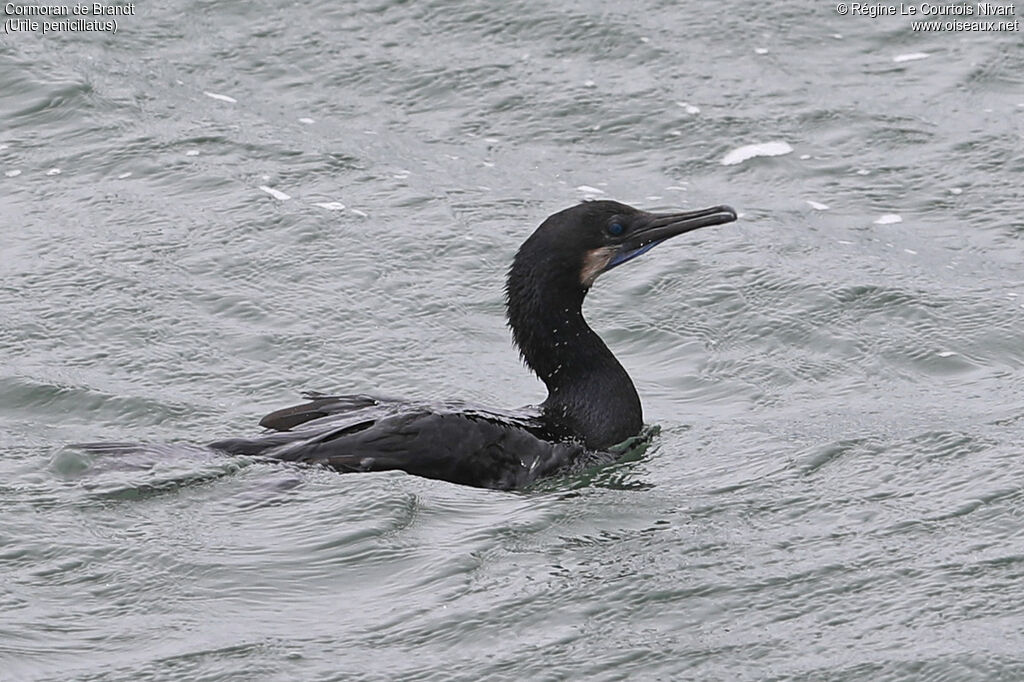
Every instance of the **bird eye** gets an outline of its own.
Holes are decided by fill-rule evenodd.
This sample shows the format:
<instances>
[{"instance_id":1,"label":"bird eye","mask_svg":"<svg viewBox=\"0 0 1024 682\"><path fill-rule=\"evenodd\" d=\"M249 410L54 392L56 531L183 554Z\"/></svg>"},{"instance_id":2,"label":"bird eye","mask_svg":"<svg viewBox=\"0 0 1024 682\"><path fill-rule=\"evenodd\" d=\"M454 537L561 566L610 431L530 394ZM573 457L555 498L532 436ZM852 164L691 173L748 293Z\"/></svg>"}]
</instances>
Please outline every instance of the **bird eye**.
<instances>
[{"instance_id":1,"label":"bird eye","mask_svg":"<svg viewBox=\"0 0 1024 682\"><path fill-rule=\"evenodd\" d=\"M617 222L613 222L608 226L607 230L610 235L615 236L620 236L624 233L625 229L621 223Z\"/></svg>"}]
</instances>

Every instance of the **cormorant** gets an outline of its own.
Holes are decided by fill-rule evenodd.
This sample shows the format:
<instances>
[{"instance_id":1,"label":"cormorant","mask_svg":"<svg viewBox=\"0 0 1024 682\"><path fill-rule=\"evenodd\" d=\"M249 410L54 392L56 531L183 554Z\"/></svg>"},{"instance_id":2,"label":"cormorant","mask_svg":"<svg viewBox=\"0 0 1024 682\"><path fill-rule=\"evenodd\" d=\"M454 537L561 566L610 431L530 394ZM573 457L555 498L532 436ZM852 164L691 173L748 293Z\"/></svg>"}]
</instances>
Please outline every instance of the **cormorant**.
<instances>
[{"instance_id":1,"label":"cormorant","mask_svg":"<svg viewBox=\"0 0 1024 682\"><path fill-rule=\"evenodd\" d=\"M211 443L209 447L230 453L269 457L280 460L323 464L343 472L401 470L419 476L486 488L516 489L554 473L614 459L607 449L637 435L642 429L642 405L629 375L581 315L584 298L599 275L644 253L665 240L696 229L735 221L736 213L728 206L665 214L648 213L615 201L587 201L549 216L521 246L507 275L506 292L508 324L524 361L548 387L548 398L531 412L511 414L471 408L461 404L418 405L366 396L305 395L310 401L266 415L259 424L276 432L250 439L229 439Z\"/></svg>"}]
</instances>

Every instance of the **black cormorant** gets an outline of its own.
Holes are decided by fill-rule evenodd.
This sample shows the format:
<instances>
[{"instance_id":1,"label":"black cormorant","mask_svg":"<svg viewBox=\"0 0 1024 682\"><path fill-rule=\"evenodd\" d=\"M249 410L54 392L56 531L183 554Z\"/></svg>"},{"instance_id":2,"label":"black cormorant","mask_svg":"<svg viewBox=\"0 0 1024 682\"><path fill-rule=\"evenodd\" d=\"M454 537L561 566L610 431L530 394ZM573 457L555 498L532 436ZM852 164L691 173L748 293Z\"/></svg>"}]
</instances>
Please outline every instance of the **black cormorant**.
<instances>
[{"instance_id":1,"label":"black cormorant","mask_svg":"<svg viewBox=\"0 0 1024 682\"><path fill-rule=\"evenodd\" d=\"M599 275L640 255L669 238L703 227L735 221L736 213L726 205L695 211L659 214L645 212L614 201L588 201L549 216L521 246L508 273L506 292L508 323L525 362L548 387L547 399L531 412L503 413L453 403L420 405L365 396L332 396L307 393L308 402L268 414L259 424L275 432L250 439L227 439L209 445L225 452L326 465L343 472L401 470L419 476L486 488L511 489L523 487L543 476L611 459L607 449L637 435L642 429L642 405L629 375L597 334L587 324L581 311L584 298Z\"/></svg>"}]
</instances>

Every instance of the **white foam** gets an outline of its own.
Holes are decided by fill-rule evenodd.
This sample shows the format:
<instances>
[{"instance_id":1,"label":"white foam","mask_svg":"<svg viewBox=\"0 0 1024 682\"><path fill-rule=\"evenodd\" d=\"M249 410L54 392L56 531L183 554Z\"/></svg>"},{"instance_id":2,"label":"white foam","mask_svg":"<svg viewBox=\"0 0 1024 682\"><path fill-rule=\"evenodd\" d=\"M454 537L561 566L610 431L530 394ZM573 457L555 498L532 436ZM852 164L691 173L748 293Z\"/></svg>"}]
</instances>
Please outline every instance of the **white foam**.
<instances>
[{"instance_id":1,"label":"white foam","mask_svg":"<svg viewBox=\"0 0 1024 682\"><path fill-rule=\"evenodd\" d=\"M350 212L354 214L364 218L368 217L368 214L360 210L356 209L350 209Z\"/></svg>"},{"instance_id":2,"label":"white foam","mask_svg":"<svg viewBox=\"0 0 1024 682\"><path fill-rule=\"evenodd\" d=\"M290 195L278 190L265 185L262 185L257 188L271 196L276 199L281 201L285 201L291 199Z\"/></svg>"},{"instance_id":3,"label":"white foam","mask_svg":"<svg viewBox=\"0 0 1024 682\"><path fill-rule=\"evenodd\" d=\"M905 248L904 251L909 254L912 255L918 255L918 252L914 250Z\"/></svg>"},{"instance_id":4,"label":"white foam","mask_svg":"<svg viewBox=\"0 0 1024 682\"><path fill-rule=\"evenodd\" d=\"M217 100L226 102L231 103L237 103L236 99L226 95L204 91L204 95Z\"/></svg>"},{"instance_id":5,"label":"white foam","mask_svg":"<svg viewBox=\"0 0 1024 682\"><path fill-rule=\"evenodd\" d=\"M315 122L314 119L307 117L303 117L298 119L300 123L308 124L312 124Z\"/></svg>"},{"instance_id":6,"label":"white foam","mask_svg":"<svg viewBox=\"0 0 1024 682\"><path fill-rule=\"evenodd\" d=\"M781 141L770 142L747 145L733 150L726 154L720 162L724 165L736 165L754 157L769 156L777 156L791 153L793 149L788 143Z\"/></svg>"},{"instance_id":7,"label":"white foam","mask_svg":"<svg viewBox=\"0 0 1024 682\"><path fill-rule=\"evenodd\" d=\"M5 171L4 175L7 177L12 178L21 175L22 171L17 169L6 171Z\"/></svg>"},{"instance_id":8,"label":"white foam","mask_svg":"<svg viewBox=\"0 0 1024 682\"><path fill-rule=\"evenodd\" d=\"M811 155L807 154L803 154L799 156L800 161L801 160L809 160L811 157Z\"/></svg>"},{"instance_id":9,"label":"white foam","mask_svg":"<svg viewBox=\"0 0 1024 682\"><path fill-rule=\"evenodd\" d=\"M754 52L759 55L764 55L768 53L768 50L764 48L755 48Z\"/></svg>"},{"instance_id":10,"label":"white foam","mask_svg":"<svg viewBox=\"0 0 1024 682\"><path fill-rule=\"evenodd\" d=\"M125 179L132 176L132 172L124 172L117 176L117 179Z\"/></svg>"},{"instance_id":11,"label":"white foam","mask_svg":"<svg viewBox=\"0 0 1024 682\"><path fill-rule=\"evenodd\" d=\"M686 111L686 113L693 115L700 113L701 109L698 107L687 102L680 101L676 102L677 106L678 106Z\"/></svg>"},{"instance_id":12,"label":"white foam","mask_svg":"<svg viewBox=\"0 0 1024 682\"><path fill-rule=\"evenodd\" d=\"M929 53L917 52L915 53L909 53L897 55L893 57L893 62L900 63L904 62L920 60L930 57Z\"/></svg>"},{"instance_id":13,"label":"white foam","mask_svg":"<svg viewBox=\"0 0 1024 682\"><path fill-rule=\"evenodd\" d=\"M837 240L838 243L846 245L852 245L853 243L852 241L842 240Z\"/></svg>"},{"instance_id":14,"label":"white foam","mask_svg":"<svg viewBox=\"0 0 1024 682\"><path fill-rule=\"evenodd\" d=\"M53 176L61 174L61 169L59 168L54 167L45 172L47 176Z\"/></svg>"},{"instance_id":15,"label":"white foam","mask_svg":"<svg viewBox=\"0 0 1024 682\"><path fill-rule=\"evenodd\" d=\"M962 188L956 187L954 187L949 190L951 194L955 195L959 195L963 192Z\"/></svg>"},{"instance_id":16,"label":"white foam","mask_svg":"<svg viewBox=\"0 0 1024 682\"><path fill-rule=\"evenodd\" d=\"M816 210L829 210L829 206L823 203L811 200L806 200L806 203L812 208Z\"/></svg>"},{"instance_id":17,"label":"white foam","mask_svg":"<svg viewBox=\"0 0 1024 682\"><path fill-rule=\"evenodd\" d=\"M315 206L328 210L336 211L345 209L345 205L339 202L320 202L318 203L314 203L314 207Z\"/></svg>"},{"instance_id":18,"label":"white foam","mask_svg":"<svg viewBox=\"0 0 1024 682\"><path fill-rule=\"evenodd\" d=\"M857 176L858 175L863 175L861 176L869 175L871 171L870 171L866 169L861 169L856 171Z\"/></svg>"},{"instance_id":19,"label":"white foam","mask_svg":"<svg viewBox=\"0 0 1024 682\"><path fill-rule=\"evenodd\" d=\"M874 224L883 225L901 223L903 218L897 214L884 214L872 222L874 222Z\"/></svg>"},{"instance_id":20,"label":"white foam","mask_svg":"<svg viewBox=\"0 0 1024 682\"><path fill-rule=\"evenodd\" d=\"M590 194L606 194L603 190L593 187L586 185L581 185L576 187L577 191Z\"/></svg>"},{"instance_id":21,"label":"white foam","mask_svg":"<svg viewBox=\"0 0 1024 682\"><path fill-rule=\"evenodd\" d=\"M199 150L189 150L185 152L185 155L188 156L192 157L197 156L200 154Z\"/></svg>"},{"instance_id":22,"label":"white foam","mask_svg":"<svg viewBox=\"0 0 1024 682\"><path fill-rule=\"evenodd\" d=\"M596 86L596 82L592 80L585 80L583 84L585 87L592 88Z\"/></svg>"},{"instance_id":23,"label":"white foam","mask_svg":"<svg viewBox=\"0 0 1024 682\"><path fill-rule=\"evenodd\" d=\"M944 358L950 357L959 354L953 351L941 351L937 353L938 356Z\"/></svg>"}]
</instances>

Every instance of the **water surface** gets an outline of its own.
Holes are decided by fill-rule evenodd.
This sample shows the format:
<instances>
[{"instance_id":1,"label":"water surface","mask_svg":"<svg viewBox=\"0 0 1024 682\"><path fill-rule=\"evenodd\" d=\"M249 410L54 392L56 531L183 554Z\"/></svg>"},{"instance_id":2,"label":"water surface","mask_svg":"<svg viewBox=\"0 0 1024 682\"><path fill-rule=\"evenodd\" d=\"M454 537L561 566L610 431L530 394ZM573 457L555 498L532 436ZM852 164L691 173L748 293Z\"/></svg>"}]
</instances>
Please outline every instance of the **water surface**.
<instances>
[{"instance_id":1,"label":"water surface","mask_svg":"<svg viewBox=\"0 0 1024 682\"><path fill-rule=\"evenodd\" d=\"M1024 49L1020 32L914 32L907 17L838 16L833 6L800 3L404 3L387 0L343 3L161 3L120 19L118 32L15 33L0 38L0 560L0 669L13 680L216 679L1012 679L1024 675L1024 314ZM503 323L502 281L515 248L548 213L599 195L654 209L734 204L741 221L677 239L598 281L585 312L633 376L658 437L642 457L521 494L476 490L394 473L357 476L215 456L197 448L146 458L84 457L64 445L99 440L192 444L255 432L257 419L308 389L464 400L506 408L542 400L544 387L521 366ZM725 164L743 146L792 151Z\"/></svg>"}]
</instances>

